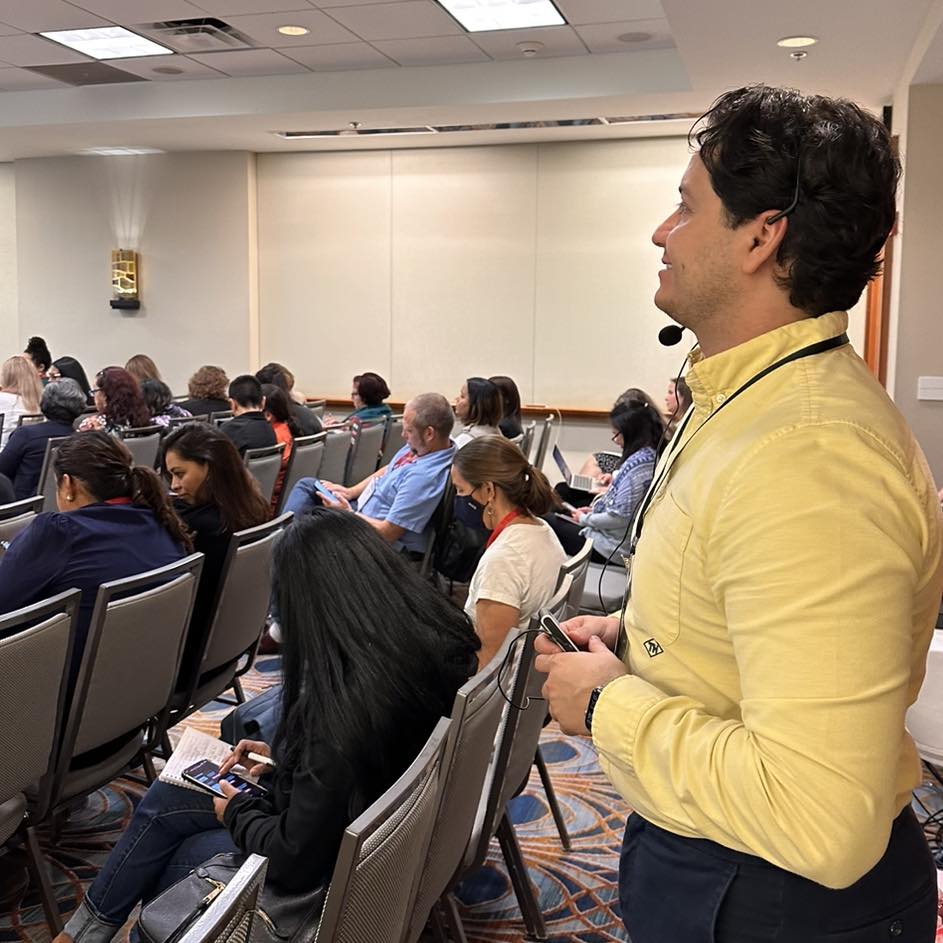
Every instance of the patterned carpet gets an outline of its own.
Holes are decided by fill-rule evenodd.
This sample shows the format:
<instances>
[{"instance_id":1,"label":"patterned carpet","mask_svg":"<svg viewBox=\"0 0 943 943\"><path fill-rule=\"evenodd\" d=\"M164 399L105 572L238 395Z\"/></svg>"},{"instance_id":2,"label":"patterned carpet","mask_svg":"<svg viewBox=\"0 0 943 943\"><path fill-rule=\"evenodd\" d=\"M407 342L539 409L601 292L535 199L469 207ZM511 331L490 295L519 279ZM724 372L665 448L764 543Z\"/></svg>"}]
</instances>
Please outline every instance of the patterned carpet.
<instances>
[{"instance_id":1,"label":"patterned carpet","mask_svg":"<svg viewBox=\"0 0 943 943\"><path fill-rule=\"evenodd\" d=\"M592 746L585 739L565 737L553 724L544 731L542 747L572 839L572 851L564 854L539 781L534 774L526 792L512 802L512 817L547 923L549 940L555 943L603 943L628 939L618 915L617 859L627 810L599 771ZM61 912L66 916L72 912L130 817L145 788L125 777L94 793L82 809L75 811L54 848L41 836ZM520 915L496 842L485 868L459 889L463 918L470 943L524 943L524 933ZM18 907L0 914L0 941L48 941L49 935L35 891L30 890ZM265 658L242 680L247 697L260 692L278 679L279 658ZM231 708L221 706L198 713L186 723L217 736L219 721Z\"/></svg>"}]
</instances>

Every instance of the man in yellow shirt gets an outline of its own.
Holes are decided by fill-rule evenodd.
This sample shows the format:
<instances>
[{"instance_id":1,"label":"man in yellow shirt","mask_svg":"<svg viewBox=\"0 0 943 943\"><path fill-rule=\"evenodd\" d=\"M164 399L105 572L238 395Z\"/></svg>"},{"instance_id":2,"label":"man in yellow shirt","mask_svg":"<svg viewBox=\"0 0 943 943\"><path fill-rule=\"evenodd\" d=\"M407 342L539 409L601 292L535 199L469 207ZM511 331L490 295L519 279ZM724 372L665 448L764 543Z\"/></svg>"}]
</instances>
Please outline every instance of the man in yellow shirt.
<instances>
[{"instance_id":1,"label":"man in yellow shirt","mask_svg":"<svg viewBox=\"0 0 943 943\"><path fill-rule=\"evenodd\" d=\"M620 869L621 910L633 943L932 941L936 914L936 872L909 800L921 777L918 756L904 725L906 709L917 697L942 588L940 506L923 456L903 418L844 337L847 314L878 267L875 261L893 224L899 167L883 125L851 103L761 86L732 91L719 98L693 137L699 147L682 178L680 204L653 234L663 260L655 303L698 339L686 377L695 401L660 463L636 523L631 586L624 612L615 617L574 619L564 627L586 651L565 655L543 637L536 642L551 712L567 733L591 733L604 770L635 811L628 821Z\"/></svg>"}]
</instances>

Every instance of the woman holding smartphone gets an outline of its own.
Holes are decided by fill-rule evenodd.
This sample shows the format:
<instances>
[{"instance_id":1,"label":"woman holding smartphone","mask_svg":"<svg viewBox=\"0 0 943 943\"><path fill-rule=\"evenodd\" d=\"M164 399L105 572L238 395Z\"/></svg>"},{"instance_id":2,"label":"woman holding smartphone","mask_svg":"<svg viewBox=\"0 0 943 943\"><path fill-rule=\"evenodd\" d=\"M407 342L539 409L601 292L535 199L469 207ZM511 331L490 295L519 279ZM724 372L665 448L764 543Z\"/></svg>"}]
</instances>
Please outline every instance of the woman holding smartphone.
<instances>
[{"instance_id":1,"label":"woman holding smartphone","mask_svg":"<svg viewBox=\"0 0 943 943\"><path fill-rule=\"evenodd\" d=\"M263 799L244 796L224 781L222 799L156 781L149 789L124 833L56 943L95 943L112 939L140 900L146 902L218 852L256 853L269 858L266 882L284 892L308 891L329 880L344 829L397 779L418 754L439 718L450 713L455 692L475 670L479 643L467 618L402 560L364 520L344 512L316 508L286 529L275 550L276 594L282 616L284 683L282 717L273 745L242 740L220 769L226 773L238 762L247 762L251 774L266 772L267 764L247 759L249 751L274 758L276 768L265 778L269 793Z\"/></svg>"}]
</instances>

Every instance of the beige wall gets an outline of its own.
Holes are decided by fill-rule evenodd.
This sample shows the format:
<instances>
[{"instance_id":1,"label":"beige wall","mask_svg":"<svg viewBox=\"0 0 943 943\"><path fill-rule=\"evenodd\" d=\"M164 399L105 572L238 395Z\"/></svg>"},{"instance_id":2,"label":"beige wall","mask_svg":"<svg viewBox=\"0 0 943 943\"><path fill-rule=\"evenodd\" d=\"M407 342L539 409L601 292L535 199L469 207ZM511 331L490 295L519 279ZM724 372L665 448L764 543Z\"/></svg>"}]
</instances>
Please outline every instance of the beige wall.
<instances>
[{"instance_id":1,"label":"beige wall","mask_svg":"<svg viewBox=\"0 0 943 943\"><path fill-rule=\"evenodd\" d=\"M25 346L26 336L20 337L17 302L17 249L15 215L16 202L14 164L4 162L0 167L0 337L7 339L6 348L2 353L3 357L19 351Z\"/></svg>"},{"instance_id":2,"label":"beige wall","mask_svg":"<svg viewBox=\"0 0 943 943\"><path fill-rule=\"evenodd\" d=\"M911 87L908 106L905 159L906 165L906 185L901 217L899 287L894 385L894 399L910 423L927 456L937 482L943 484L943 401L917 401L917 378L922 375L943 376L943 333L941 311L943 304L939 278L941 250L941 221L943 217L943 189L940 169L943 150L943 85Z\"/></svg>"}]
</instances>

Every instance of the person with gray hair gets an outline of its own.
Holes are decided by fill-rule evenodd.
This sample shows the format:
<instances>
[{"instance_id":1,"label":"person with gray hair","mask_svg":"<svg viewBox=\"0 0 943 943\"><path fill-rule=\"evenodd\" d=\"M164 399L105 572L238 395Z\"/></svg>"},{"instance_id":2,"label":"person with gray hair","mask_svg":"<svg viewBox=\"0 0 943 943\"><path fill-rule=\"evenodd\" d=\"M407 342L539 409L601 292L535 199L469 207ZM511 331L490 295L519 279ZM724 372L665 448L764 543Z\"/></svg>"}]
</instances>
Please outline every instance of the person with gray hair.
<instances>
[{"instance_id":1,"label":"person with gray hair","mask_svg":"<svg viewBox=\"0 0 943 943\"><path fill-rule=\"evenodd\" d=\"M48 439L55 437L68 436L73 433L73 424L86 407L86 394L75 380L67 378L50 381L42 392L40 408L46 421L18 427L13 431L7 444L0 454L0 472L10 478L13 484L15 498L19 500L35 494L38 486Z\"/></svg>"},{"instance_id":2,"label":"person with gray hair","mask_svg":"<svg viewBox=\"0 0 943 943\"><path fill-rule=\"evenodd\" d=\"M406 443L387 465L358 483L349 487L311 478L303 479L297 483L288 498L284 510L294 512L296 516L310 510L320 502L325 506L355 511L377 530L395 548L414 560L421 560L429 540L429 523L445 489L455 451L450 435L454 420L450 404L442 394L426 393L415 397L407 403L404 410L402 435ZM317 489L321 486L334 495L334 502Z\"/></svg>"}]
</instances>

